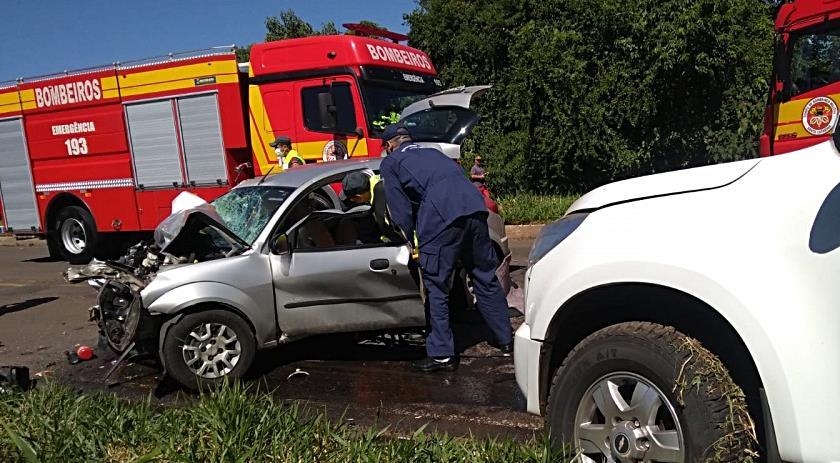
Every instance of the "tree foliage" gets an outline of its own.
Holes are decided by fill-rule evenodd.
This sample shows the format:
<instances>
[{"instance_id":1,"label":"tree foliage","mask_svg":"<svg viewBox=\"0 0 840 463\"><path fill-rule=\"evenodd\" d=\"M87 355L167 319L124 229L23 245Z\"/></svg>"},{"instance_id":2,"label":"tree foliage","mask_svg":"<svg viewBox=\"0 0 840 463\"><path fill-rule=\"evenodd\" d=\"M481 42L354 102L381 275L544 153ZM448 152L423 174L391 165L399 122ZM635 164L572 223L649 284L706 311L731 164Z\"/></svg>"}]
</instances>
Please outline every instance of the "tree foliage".
<instances>
[{"instance_id":1,"label":"tree foliage","mask_svg":"<svg viewBox=\"0 0 840 463\"><path fill-rule=\"evenodd\" d=\"M266 29L265 42L287 39L298 38L322 35L335 35L339 34L337 27L333 21L329 21L323 24L320 29L316 29L313 25L305 21L296 14L292 9L282 11L278 16L270 16L266 18L265 23ZM248 62L250 57L250 48L252 44L246 47L237 48L236 55L238 62ZM382 27L375 22L361 19L360 24L371 26L377 28ZM347 31L347 35L354 35L354 31Z\"/></svg>"},{"instance_id":2,"label":"tree foliage","mask_svg":"<svg viewBox=\"0 0 840 463\"><path fill-rule=\"evenodd\" d=\"M405 17L410 27L410 44L429 53L448 85L493 83L494 88L479 100L483 121L473 138L472 149L481 152L489 166L491 187L500 193L531 192L569 193L583 191L612 180L678 168L756 156L772 61L772 6L754 0L421 0L416 9Z\"/></svg>"},{"instance_id":3,"label":"tree foliage","mask_svg":"<svg viewBox=\"0 0 840 463\"><path fill-rule=\"evenodd\" d=\"M292 9L281 11L280 16L271 16L267 17L265 23L267 31L265 37L266 42L286 39L306 37L320 35L334 35L338 34L338 30L332 21L322 24L321 28L317 30L309 23L298 17Z\"/></svg>"}]
</instances>

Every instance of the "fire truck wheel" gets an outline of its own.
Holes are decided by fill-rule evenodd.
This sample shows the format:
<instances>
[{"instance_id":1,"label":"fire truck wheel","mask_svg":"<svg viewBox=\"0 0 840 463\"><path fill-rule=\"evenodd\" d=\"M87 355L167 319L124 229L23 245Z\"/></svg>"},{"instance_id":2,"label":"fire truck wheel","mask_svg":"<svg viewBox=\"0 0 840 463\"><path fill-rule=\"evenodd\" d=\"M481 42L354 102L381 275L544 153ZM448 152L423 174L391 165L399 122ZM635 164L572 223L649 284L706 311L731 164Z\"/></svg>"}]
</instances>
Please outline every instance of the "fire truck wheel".
<instances>
[{"instance_id":1,"label":"fire truck wheel","mask_svg":"<svg viewBox=\"0 0 840 463\"><path fill-rule=\"evenodd\" d=\"M49 257L53 259L63 259L63 255L60 248L58 234L57 230L49 230L46 235L46 242L48 249Z\"/></svg>"},{"instance_id":2,"label":"fire truck wheel","mask_svg":"<svg viewBox=\"0 0 840 463\"><path fill-rule=\"evenodd\" d=\"M93 258L99 238L92 215L84 208L76 206L68 206L60 211L58 215L56 235L59 251L62 257L72 264L86 264Z\"/></svg>"}]
</instances>

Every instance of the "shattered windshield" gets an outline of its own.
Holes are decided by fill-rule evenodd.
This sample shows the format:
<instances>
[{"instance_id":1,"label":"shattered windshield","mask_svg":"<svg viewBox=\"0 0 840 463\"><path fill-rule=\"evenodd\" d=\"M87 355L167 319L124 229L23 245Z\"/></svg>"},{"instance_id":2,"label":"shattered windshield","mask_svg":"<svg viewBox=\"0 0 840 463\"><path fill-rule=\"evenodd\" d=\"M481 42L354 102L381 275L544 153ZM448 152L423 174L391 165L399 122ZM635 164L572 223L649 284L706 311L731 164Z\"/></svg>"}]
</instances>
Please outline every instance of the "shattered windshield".
<instances>
[{"instance_id":1,"label":"shattered windshield","mask_svg":"<svg viewBox=\"0 0 840 463\"><path fill-rule=\"evenodd\" d=\"M253 186L234 189L212 202L213 206L222 219L225 226L245 242L252 244L279 207L290 195L295 189L286 187Z\"/></svg>"}]
</instances>

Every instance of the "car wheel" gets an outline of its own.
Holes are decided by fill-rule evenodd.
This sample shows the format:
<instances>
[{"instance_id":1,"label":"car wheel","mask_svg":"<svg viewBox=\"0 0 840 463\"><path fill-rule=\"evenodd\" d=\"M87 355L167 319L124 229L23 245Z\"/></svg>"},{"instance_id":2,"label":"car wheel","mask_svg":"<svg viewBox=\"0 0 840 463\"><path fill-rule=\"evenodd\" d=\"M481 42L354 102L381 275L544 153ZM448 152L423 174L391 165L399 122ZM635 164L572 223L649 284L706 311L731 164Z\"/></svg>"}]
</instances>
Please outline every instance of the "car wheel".
<instances>
[{"instance_id":1,"label":"car wheel","mask_svg":"<svg viewBox=\"0 0 840 463\"><path fill-rule=\"evenodd\" d=\"M87 264L94 256L99 239L93 216L85 209L78 206L68 206L61 210L57 217L57 229L55 234L57 241L58 250L63 258L73 264Z\"/></svg>"},{"instance_id":2,"label":"car wheel","mask_svg":"<svg viewBox=\"0 0 840 463\"><path fill-rule=\"evenodd\" d=\"M251 329L245 321L234 313L223 310L208 310L187 315L167 331L162 353L167 372L170 376L186 387L194 390L203 389L211 389L226 380L240 379L247 371L255 358L256 344Z\"/></svg>"},{"instance_id":3,"label":"car wheel","mask_svg":"<svg viewBox=\"0 0 840 463\"><path fill-rule=\"evenodd\" d=\"M696 341L670 327L645 322L631 322L611 326L592 334L574 348L554 374L547 405L546 422L553 444L573 443L581 462L641 462L754 461L756 444L754 431L743 394L719 359Z\"/></svg>"}]
</instances>

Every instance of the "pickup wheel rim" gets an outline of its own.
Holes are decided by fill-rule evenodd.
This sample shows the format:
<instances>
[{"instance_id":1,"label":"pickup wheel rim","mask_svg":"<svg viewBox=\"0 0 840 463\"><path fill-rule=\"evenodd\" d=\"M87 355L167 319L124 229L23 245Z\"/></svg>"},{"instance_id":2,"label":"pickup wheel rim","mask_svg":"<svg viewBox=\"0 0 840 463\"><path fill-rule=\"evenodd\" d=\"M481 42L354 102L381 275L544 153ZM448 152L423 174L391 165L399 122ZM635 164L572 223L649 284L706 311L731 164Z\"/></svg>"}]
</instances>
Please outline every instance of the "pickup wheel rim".
<instances>
[{"instance_id":1,"label":"pickup wheel rim","mask_svg":"<svg viewBox=\"0 0 840 463\"><path fill-rule=\"evenodd\" d=\"M214 379L222 377L230 373L237 366L242 354L241 345L237 335L232 329L222 323L203 323L192 329L185 339L182 349L183 360L192 373L199 377L207 379Z\"/></svg>"},{"instance_id":2,"label":"pickup wheel rim","mask_svg":"<svg viewBox=\"0 0 840 463\"><path fill-rule=\"evenodd\" d=\"M642 376L626 371L607 375L594 382L583 395L576 413L574 442L581 455L581 461L586 463L601 462L685 462L684 436L674 407L658 387Z\"/></svg>"},{"instance_id":3,"label":"pickup wheel rim","mask_svg":"<svg viewBox=\"0 0 840 463\"><path fill-rule=\"evenodd\" d=\"M67 218L61 223L60 232L61 241L66 250L74 254L81 254L85 251L87 239L84 226L78 219L72 218Z\"/></svg>"}]
</instances>

